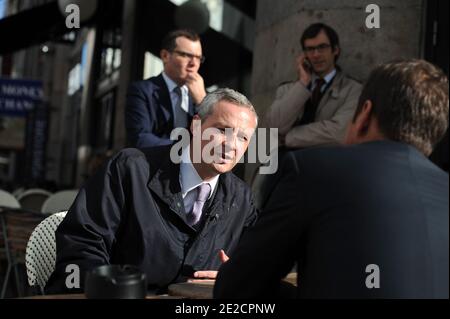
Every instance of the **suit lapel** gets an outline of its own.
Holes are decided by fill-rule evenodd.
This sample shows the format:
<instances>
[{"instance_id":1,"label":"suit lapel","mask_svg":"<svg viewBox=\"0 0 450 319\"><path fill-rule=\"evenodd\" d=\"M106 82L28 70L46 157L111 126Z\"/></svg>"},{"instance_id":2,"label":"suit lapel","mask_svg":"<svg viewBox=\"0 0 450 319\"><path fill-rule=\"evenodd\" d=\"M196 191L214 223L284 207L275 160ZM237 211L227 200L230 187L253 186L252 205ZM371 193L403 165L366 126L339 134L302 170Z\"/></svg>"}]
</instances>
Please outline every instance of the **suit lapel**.
<instances>
[{"instance_id":1,"label":"suit lapel","mask_svg":"<svg viewBox=\"0 0 450 319\"><path fill-rule=\"evenodd\" d=\"M316 118L326 104L330 103L331 100L335 100L339 98L339 89L341 84L342 78L343 77L342 72L338 71L337 72L334 79L333 78L333 82L329 88L321 99L316 112Z\"/></svg>"},{"instance_id":2,"label":"suit lapel","mask_svg":"<svg viewBox=\"0 0 450 319\"><path fill-rule=\"evenodd\" d=\"M164 118L159 120L164 120L164 123L169 123L170 127L173 127L174 116L173 113L173 109L168 88L161 73L155 80L154 85L155 83L155 89L153 92L153 97L160 108L162 114Z\"/></svg>"},{"instance_id":3,"label":"suit lapel","mask_svg":"<svg viewBox=\"0 0 450 319\"><path fill-rule=\"evenodd\" d=\"M195 111L195 106L193 102L193 100L190 94L189 95L189 116L191 119L196 112Z\"/></svg>"},{"instance_id":4,"label":"suit lapel","mask_svg":"<svg viewBox=\"0 0 450 319\"><path fill-rule=\"evenodd\" d=\"M158 197L161 201L167 205L169 209L179 217L186 225L188 227L197 232L198 230L188 225L187 220L187 216L184 208L184 204L181 192L181 187L179 179L180 169L180 165L172 162L169 155L170 151L166 151L159 156L158 155L154 156L146 156L151 165L149 166L154 168L159 166L153 176L151 176L147 185L154 195ZM213 216L220 211L220 216L227 215L229 203L227 192L231 189L228 173L220 175L217 185L212 197L206 204L204 214ZM156 162L151 159L157 157L160 164L151 162ZM166 150L170 150L169 146Z\"/></svg>"},{"instance_id":5,"label":"suit lapel","mask_svg":"<svg viewBox=\"0 0 450 319\"><path fill-rule=\"evenodd\" d=\"M169 91L167 86L161 73L155 80L154 85L155 83L155 89L153 92L153 97L157 103L157 104L161 106L161 110L164 118L165 123L170 123L170 126L173 128L174 117L172 104ZM196 112L194 103L192 98L189 93L189 103L188 107L189 123Z\"/></svg>"},{"instance_id":6,"label":"suit lapel","mask_svg":"<svg viewBox=\"0 0 450 319\"><path fill-rule=\"evenodd\" d=\"M183 201L181 193L181 186L179 180L180 165L174 163L170 160L170 156L166 152L165 156L156 172L150 179L147 185L150 190L175 213L185 221L185 214ZM151 167L155 167L153 164Z\"/></svg>"}]
</instances>

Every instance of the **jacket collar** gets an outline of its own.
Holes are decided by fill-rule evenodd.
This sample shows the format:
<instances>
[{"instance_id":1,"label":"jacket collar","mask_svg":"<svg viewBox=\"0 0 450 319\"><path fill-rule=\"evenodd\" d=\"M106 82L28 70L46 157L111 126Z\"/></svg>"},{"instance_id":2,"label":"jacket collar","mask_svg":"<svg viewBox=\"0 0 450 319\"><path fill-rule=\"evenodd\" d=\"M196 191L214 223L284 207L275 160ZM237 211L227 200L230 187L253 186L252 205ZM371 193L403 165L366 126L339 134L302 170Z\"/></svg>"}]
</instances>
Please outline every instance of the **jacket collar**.
<instances>
[{"instance_id":1,"label":"jacket collar","mask_svg":"<svg viewBox=\"0 0 450 319\"><path fill-rule=\"evenodd\" d=\"M164 80L162 73L159 76L155 77L153 82L154 84L153 96L162 111L167 122L173 123L173 114L172 105L169 92L167 85Z\"/></svg>"},{"instance_id":2,"label":"jacket collar","mask_svg":"<svg viewBox=\"0 0 450 319\"><path fill-rule=\"evenodd\" d=\"M179 213L184 213L183 209L181 191L181 186L179 181L180 165L171 161L170 156L170 146L162 148L162 154L151 154L151 156L147 156L147 158L150 163L150 168L155 169L154 174L150 176L148 183L148 188L173 210Z\"/></svg>"},{"instance_id":3,"label":"jacket collar","mask_svg":"<svg viewBox=\"0 0 450 319\"><path fill-rule=\"evenodd\" d=\"M176 88L179 86L163 71L161 74L163 78L167 88L168 88L169 94ZM189 93L189 91L186 85L180 86L181 90L186 90L187 93Z\"/></svg>"},{"instance_id":4,"label":"jacket collar","mask_svg":"<svg viewBox=\"0 0 450 319\"><path fill-rule=\"evenodd\" d=\"M194 166L192 162L190 156L190 152L191 146L190 144L181 150L182 152L180 168L180 179L183 197L190 191L194 189L203 183L205 183L199 175ZM208 198L209 200L213 194L217 184L220 175L216 175L214 178L207 182L211 187L211 192Z\"/></svg>"},{"instance_id":5,"label":"jacket collar","mask_svg":"<svg viewBox=\"0 0 450 319\"><path fill-rule=\"evenodd\" d=\"M320 103L317 109L317 113L321 112L320 111L327 102L331 99L339 99L341 94L342 86L343 88L345 76L341 70L337 68L336 70L336 74L331 85L324 95L320 101Z\"/></svg>"},{"instance_id":6,"label":"jacket collar","mask_svg":"<svg viewBox=\"0 0 450 319\"><path fill-rule=\"evenodd\" d=\"M179 181L180 167L180 163L173 163L170 158L170 149L172 145L160 147L161 154L145 154L150 164L150 168L155 169L154 174L150 176L147 187L162 201L187 224L186 215L183 202L181 186ZM231 189L231 180L230 173L220 174L219 179L212 197L207 203L207 211L212 213L222 204L221 213L226 212L228 198L227 194Z\"/></svg>"},{"instance_id":7,"label":"jacket collar","mask_svg":"<svg viewBox=\"0 0 450 319\"><path fill-rule=\"evenodd\" d=\"M153 92L153 96L159 103L163 108L166 115L167 120L173 121L173 110L170 95L169 89L163 76L163 72L161 74L154 78L154 83L156 88ZM191 95L189 93L189 115L192 117L195 113L195 109Z\"/></svg>"},{"instance_id":8,"label":"jacket collar","mask_svg":"<svg viewBox=\"0 0 450 319\"><path fill-rule=\"evenodd\" d=\"M340 94L341 89L343 85L344 75L341 71L337 69L336 71L336 75L335 75L332 83L328 91L329 92L329 96L333 98L338 98Z\"/></svg>"},{"instance_id":9,"label":"jacket collar","mask_svg":"<svg viewBox=\"0 0 450 319\"><path fill-rule=\"evenodd\" d=\"M325 84L329 85L328 84L329 82L333 80L337 73L337 69L335 68L330 72L324 77L323 76L323 80L325 80ZM319 77L317 74L313 73L312 76L311 81L311 85L313 85Z\"/></svg>"}]
</instances>

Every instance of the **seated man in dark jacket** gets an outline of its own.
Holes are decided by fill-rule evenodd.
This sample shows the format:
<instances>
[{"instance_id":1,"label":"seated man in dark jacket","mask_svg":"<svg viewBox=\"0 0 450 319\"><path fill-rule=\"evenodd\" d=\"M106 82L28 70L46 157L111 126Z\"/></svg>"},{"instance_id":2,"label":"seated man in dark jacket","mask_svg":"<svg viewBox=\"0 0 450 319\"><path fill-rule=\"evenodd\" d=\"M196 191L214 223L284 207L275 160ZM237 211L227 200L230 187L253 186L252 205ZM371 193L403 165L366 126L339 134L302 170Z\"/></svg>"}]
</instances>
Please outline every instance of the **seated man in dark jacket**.
<instances>
[{"instance_id":1,"label":"seated man in dark jacket","mask_svg":"<svg viewBox=\"0 0 450 319\"><path fill-rule=\"evenodd\" d=\"M372 72L361 94L358 107L348 131L347 142L352 146L321 148L291 152L286 156L281 179L256 225L245 234L230 259L220 269L214 289L214 296L220 298L275 297L280 290L280 281L297 262L297 296L303 298L449 298L449 175L432 163L427 157L447 129L449 112L448 81L444 73L425 61L413 60L384 64Z\"/></svg>"},{"instance_id":2,"label":"seated man in dark jacket","mask_svg":"<svg viewBox=\"0 0 450 319\"><path fill-rule=\"evenodd\" d=\"M86 271L105 264L129 264L138 266L146 275L149 288L160 291L172 283L182 281L194 276L194 272L204 270L217 270L225 256L221 250L228 254L233 251L243 231L254 223L257 217L248 186L230 172L245 152L257 125L257 116L251 103L242 95L230 89L219 89L206 97L200 105L191 127L192 139L189 143L189 131L184 132L187 137L187 146L182 148L181 159L176 151L178 144L146 149L125 149L113 157L102 170L92 177L80 191L73 205L56 232L57 250L56 267L46 286L46 292L51 293L77 291L66 287L66 266L73 264L80 268L82 286ZM206 149L219 150L210 154ZM212 142L219 147L210 148Z\"/></svg>"}]
</instances>

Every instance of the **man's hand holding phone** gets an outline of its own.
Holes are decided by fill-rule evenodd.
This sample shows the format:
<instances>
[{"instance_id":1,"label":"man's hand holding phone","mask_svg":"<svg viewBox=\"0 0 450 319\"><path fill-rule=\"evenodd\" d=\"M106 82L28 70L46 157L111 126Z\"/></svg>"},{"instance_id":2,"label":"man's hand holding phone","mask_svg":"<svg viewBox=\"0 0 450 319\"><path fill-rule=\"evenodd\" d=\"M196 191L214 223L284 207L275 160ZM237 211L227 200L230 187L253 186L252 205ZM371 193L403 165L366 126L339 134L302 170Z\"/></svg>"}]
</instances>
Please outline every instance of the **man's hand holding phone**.
<instances>
[{"instance_id":1,"label":"man's hand holding phone","mask_svg":"<svg viewBox=\"0 0 450 319\"><path fill-rule=\"evenodd\" d=\"M297 69L299 80L306 88L310 83L311 81L312 68L310 63L306 57L304 53L302 53L297 59Z\"/></svg>"}]
</instances>

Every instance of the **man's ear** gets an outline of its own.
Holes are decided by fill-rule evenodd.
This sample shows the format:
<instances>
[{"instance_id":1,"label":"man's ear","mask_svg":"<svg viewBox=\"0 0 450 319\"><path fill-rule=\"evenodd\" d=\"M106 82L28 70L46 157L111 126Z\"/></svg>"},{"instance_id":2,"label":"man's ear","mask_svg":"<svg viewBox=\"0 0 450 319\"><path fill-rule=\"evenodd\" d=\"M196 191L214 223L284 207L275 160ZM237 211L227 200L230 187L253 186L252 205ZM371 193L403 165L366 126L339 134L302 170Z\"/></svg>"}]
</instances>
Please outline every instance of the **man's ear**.
<instances>
[{"instance_id":1,"label":"man's ear","mask_svg":"<svg viewBox=\"0 0 450 319\"><path fill-rule=\"evenodd\" d=\"M170 52L165 49L162 49L160 52L160 57L164 64L165 63L166 63L169 58Z\"/></svg>"},{"instance_id":2,"label":"man's ear","mask_svg":"<svg viewBox=\"0 0 450 319\"><path fill-rule=\"evenodd\" d=\"M340 50L339 46L336 46L334 49L333 53L336 57L337 56L340 54Z\"/></svg>"},{"instance_id":3,"label":"man's ear","mask_svg":"<svg viewBox=\"0 0 450 319\"><path fill-rule=\"evenodd\" d=\"M363 104L362 110L356 118L356 121L359 128L358 130L359 134L361 134L365 135L369 129L372 120L372 110L373 106L372 101L368 100Z\"/></svg>"},{"instance_id":4,"label":"man's ear","mask_svg":"<svg viewBox=\"0 0 450 319\"><path fill-rule=\"evenodd\" d=\"M366 137L370 127L372 119L372 111L373 105L370 100L366 100L363 105L360 111L354 120L350 123L347 132L347 137L344 143L349 145L358 143Z\"/></svg>"},{"instance_id":5,"label":"man's ear","mask_svg":"<svg viewBox=\"0 0 450 319\"><path fill-rule=\"evenodd\" d=\"M373 105L371 101L370 100L366 100L363 105L362 108L361 112L360 112L355 120L356 124L357 130L358 135L362 137L366 135L369 129L371 123L372 117L372 111Z\"/></svg>"}]
</instances>

